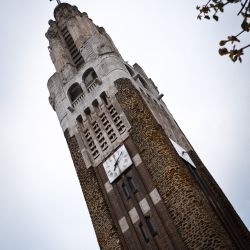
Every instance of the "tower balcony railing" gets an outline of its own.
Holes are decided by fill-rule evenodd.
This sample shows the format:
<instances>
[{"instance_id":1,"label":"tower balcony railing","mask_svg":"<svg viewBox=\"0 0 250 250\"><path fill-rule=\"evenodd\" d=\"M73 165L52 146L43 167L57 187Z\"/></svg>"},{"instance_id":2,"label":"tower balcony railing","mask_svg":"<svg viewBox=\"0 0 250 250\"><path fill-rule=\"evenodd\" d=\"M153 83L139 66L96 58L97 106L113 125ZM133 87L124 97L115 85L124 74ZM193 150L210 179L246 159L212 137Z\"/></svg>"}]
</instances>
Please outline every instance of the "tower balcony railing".
<instances>
[{"instance_id":1,"label":"tower balcony railing","mask_svg":"<svg viewBox=\"0 0 250 250\"><path fill-rule=\"evenodd\" d=\"M85 95L83 94L85 93L81 93L76 99L76 101L75 99L73 103L72 101L72 106L75 107L82 101Z\"/></svg>"},{"instance_id":2,"label":"tower balcony railing","mask_svg":"<svg viewBox=\"0 0 250 250\"><path fill-rule=\"evenodd\" d=\"M101 84L101 81L97 78L95 79L91 82L87 88L87 91L90 92L94 89L95 89L96 86Z\"/></svg>"}]
</instances>

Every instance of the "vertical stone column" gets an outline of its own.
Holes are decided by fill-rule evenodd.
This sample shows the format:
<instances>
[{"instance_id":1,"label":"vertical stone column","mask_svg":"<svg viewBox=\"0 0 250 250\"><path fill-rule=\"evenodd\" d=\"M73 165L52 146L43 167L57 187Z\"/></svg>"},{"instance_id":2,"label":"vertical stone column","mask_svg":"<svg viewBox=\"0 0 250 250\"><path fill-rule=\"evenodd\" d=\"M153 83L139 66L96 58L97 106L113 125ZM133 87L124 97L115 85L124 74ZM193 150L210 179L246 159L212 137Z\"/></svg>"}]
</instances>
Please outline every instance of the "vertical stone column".
<instances>
[{"instance_id":1,"label":"vertical stone column","mask_svg":"<svg viewBox=\"0 0 250 250\"><path fill-rule=\"evenodd\" d=\"M50 25L50 27L47 33L46 32L46 36L49 41L49 46L50 54L52 61L55 66L57 72L62 72L62 71L66 64L71 63L71 59L68 51L64 46L64 45L60 36L59 33L58 29L54 21L51 20L49 23Z\"/></svg>"},{"instance_id":2,"label":"vertical stone column","mask_svg":"<svg viewBox=\"0 0 250 250\"><path fill-rule=\"evenodd\" d=\"M85 166L77 141L75 136L70 137L69 133L66 130L65 136L75 167L83 193L85 198L92 221L98 241L101 249L106 250L119 250L123 249L122 245L117 229L114 224L107 204L106 202L94 170L92 167L87 169Z\"/></svg>"}]
</instances>

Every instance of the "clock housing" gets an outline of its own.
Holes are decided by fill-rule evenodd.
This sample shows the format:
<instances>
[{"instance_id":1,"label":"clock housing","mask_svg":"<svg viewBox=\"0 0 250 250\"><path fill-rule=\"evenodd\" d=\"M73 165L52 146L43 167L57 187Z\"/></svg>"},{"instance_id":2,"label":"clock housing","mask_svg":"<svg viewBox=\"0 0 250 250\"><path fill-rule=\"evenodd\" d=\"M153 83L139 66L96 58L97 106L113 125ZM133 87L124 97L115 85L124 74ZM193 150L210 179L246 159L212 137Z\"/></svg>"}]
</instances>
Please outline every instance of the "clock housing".
<instances>
[{"instance_id":1,"label":"clock housing","mask_svg":"<svg viewBox=\"0 0 250 250\"><path fill-rule=\"evenodd\" d=\"M107 159L103 164L104 168L110 183L111 183L123 173L126 169L132 165L132 161L126 148L125 145L122 145L109 157Z\"/></svg>"}]
</instances>

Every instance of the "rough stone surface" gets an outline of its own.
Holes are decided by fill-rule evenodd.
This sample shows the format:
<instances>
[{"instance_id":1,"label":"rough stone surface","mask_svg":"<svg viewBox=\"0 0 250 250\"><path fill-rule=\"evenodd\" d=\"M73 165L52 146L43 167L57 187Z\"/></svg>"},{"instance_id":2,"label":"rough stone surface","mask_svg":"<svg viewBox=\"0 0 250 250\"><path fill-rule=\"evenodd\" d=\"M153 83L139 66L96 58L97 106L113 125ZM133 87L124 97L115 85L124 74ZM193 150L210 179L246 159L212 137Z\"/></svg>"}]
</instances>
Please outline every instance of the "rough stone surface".
<instances>
[{"instance_id":1,"label":"rough stone surface","mask_svg":"<svg viewBox=\"0 0 250 250\"><path fill-rule=\"evenodd\" d=\"M144 163L147 167L158 190L166 206L188 249L234 249L234 246L203 194L199 189L197 185L190 175L187 169L175 151L171 143L161 127L156 121L138 92L128 79L120 79L115 82L118 90L116 96L126 115L132 127L131 136L137 147L141 150L140 155Z\"/></svg>"},{"instance_id":2,"label":"rough stone surface","mask_svg":"<svg viewBox=\"0 0 250 250\"><path fill-rule=\"evenodd\" d=\"M250 234L248 230L244 224L223 192L219 186L211 175L197 155L194 151L190 151L189 154L196 165L197 166L197 170L200 175L208 186L211 191L213 198L216 202L216 205L222 209L223 211L223 216L226 220L226 223L229 223L231 228L233 228L234 232L234 237L238 238L239 243L241 248L244 249L250 249Z\"/></svg>"},{"instance_id":3,"label":"rough stone surface","mask_svg":"<svg viewBox=\"0 0 250 250\"><path fill-rule=\"evenodd\" d=\"M70 137L68 133L65 133L65 135L68 145L76 170L83 193L86 201L93 224L100 248L104 250L118 250L123 249L121 243L117 230L112 220L110 212L108 206L104 200L104 196L100 187L93 168L86 168L75 137L76 136Z\"/></svg>"}]
</instances>

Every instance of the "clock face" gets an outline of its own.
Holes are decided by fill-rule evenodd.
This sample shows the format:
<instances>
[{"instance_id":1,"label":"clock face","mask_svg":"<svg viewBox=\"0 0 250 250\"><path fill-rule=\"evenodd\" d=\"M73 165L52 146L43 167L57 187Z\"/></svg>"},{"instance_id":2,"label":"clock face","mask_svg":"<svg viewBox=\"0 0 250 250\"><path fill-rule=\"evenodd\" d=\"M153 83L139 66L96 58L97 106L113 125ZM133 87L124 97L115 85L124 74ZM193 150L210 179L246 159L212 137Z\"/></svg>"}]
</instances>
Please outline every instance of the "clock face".
<instances>
[{"instance_id":1,"label":"clock face","mask_svg":"<svg viewBox=\"0 0 250 250\"><path fill-rule=\"evenodd\" d=\"M117 149L103 164L105 170L108 178L110 182L111 183L122 173L130 166L132 165L132 161L124 145L123 145Z\"/></svg>"}]
</instances>

